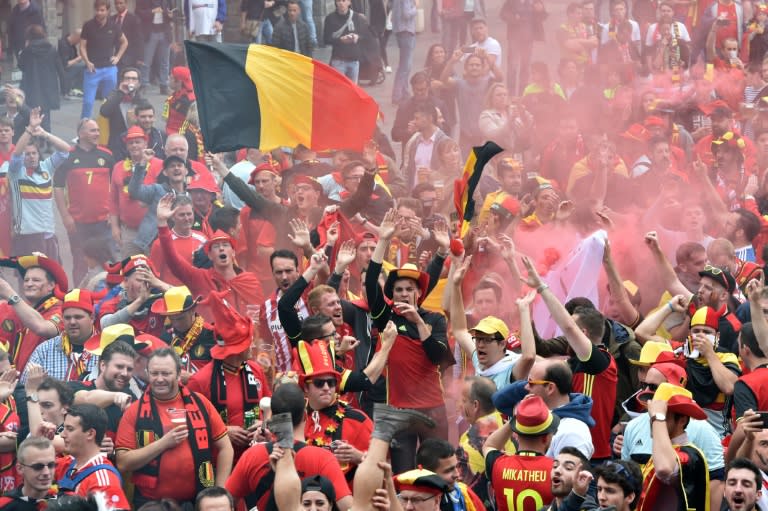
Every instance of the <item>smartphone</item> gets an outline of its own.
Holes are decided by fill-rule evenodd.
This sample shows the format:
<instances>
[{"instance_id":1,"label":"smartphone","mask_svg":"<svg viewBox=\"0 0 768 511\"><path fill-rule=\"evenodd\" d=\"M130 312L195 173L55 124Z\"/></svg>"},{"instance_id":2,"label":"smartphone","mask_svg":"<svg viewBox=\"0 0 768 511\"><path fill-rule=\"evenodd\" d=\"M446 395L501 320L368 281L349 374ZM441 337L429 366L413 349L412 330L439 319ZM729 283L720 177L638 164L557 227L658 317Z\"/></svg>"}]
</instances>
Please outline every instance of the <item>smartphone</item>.
<instances>
[{"instance_id":1,"label":"smartphone","mask_svg":"<svg viewBox=\"0 0 768 511\"><path fill-rule=\"evenodd\" d=\"M462 52L468 54L474 53L475 51L475 47L469 46L463 46L461 49Z\"/></svg>"},{"instance_id":2,"label":"smartphone","mask_svg":"<svg viewBox=\"0 0 768 511\"><path fill-rule=\"evenodd\" d=\"M764 429L768 429L768 411L757 411L756 413L760 415L762 419Z\"/></svg>"}]
</instances>

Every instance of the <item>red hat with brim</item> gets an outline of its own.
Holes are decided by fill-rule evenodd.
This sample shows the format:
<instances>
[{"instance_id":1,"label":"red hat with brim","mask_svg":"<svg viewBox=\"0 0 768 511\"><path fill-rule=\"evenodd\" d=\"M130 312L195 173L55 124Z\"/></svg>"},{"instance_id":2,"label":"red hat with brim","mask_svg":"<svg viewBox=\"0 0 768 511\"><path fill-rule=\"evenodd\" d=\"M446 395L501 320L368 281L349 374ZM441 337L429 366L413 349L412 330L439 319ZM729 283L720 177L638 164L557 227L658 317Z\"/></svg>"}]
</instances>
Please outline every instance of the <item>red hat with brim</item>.
<instances>
[{"instance_id":1,"label":"red hat with brim","mask_svg":"<svg viewBox=\"0 0 768 511\"><path fill-rule=\"evenodd\" d=\"M668 383L679 386L685 387L687 383L687 373L684 367L674 362L663 362L659 363L651 364L650 368L657 370L664 376Z\"/></svg>"},{"instance_id":2,"label":"red hat with brim","mask_svg":"<svg viewBox=\"0 0 768 511\"><path fill-rule=\"evenodd\" d=\"M209 173L202 173L192 178L187 187L187 191L198 190L202 190L214 194L219 193L220 189L213 176Z\"/></svg>"},{"instance_id":3,"label":"red hat with brim","mask_svg":"<svg viewBox=\"0 0 768 511\"><path fill-rule=\"evenodd\" d=\"M232 248L236 250L236 243L234 239L228 234L218 229L205 244L204 249L206 255L209 254L211 248L215 243L226 242L230 244Z\"/></svg>"},{"instance_id":4,"label":"red hat with brim","mask_svg":"<svg viewBox=\"0 0 768 511\"><path fill-rule=\"evenodd\" d=\"M336 388L339 389L341 382L341 374L335 369L333 356L326 342L321 340L317 340L310 344L304 341L299 341L296 348L293 349L293 359L299 362L299 385L303 388L306 381L316 377L325 376L331 376L335 378L337 382Z\"/></svg>"},{"instance_id":5,"label":"red hat with brim","mask_svg":"<svg viewBox=\"0 0 768 511\"><path fill-rule=\"evenodd\" d=\"M253 324L250 319L243 317L229 302L226 297L231 292L229 290L221 292L212 291L208 298L204 301L209 307L214 319L214 336L216 344L210 350L210 354L213 359L222 360L230 356L242 353L250 347L253 337Z\"/></svg>"},{"instance_id":6,"label":"red hat with brim","mask_svg":"<svg viewBox=\"0 0 768 511\"><path fill-rule=\"evenodd\" d=\"M39 267L48 272L52 277L57 287L61 293L65 293L68 289L68 279L66 273L60 264L54 260L43 255L29 255L25 256L21 256L17 258L17 264L23 277L29 268Z\"/></svg>"},{"instance_id":7,"label":"red hat with brim","mask_svg":"<svg viewBox=\"0 0 768 511\"><path fill-rule=\"evenodd\" d=\"M144 333L136 336L134 342L134 349L140 356L149 357L153 352L163 348L167 348L169 345L157 337L150 334Z\"/></svg>"},{"instance_id":8,"label":"red hat with brim","mask_svg":"<svg viewBox=\"0 0 768 511\"><path fill-rule=\"evenodd\" d=\"M413 264L409 263L400 268L393 269L389 274L385 283L384 288L385 301L391 305L393 293L394 284L397 280L407 278L415 281L420 291L418 302L420 306L427 297L429 289L429 275L421 271Z\"/></svg>"},{"instance_id":9,"label":"red hat with brim","mask_svg":"<svg viewBox=\"0 0 768 511\"><path fill-rule=\"evenodd\" d=\"M712 101L708 103L702 104L698 107L705 115L710 116L714 113L721 115L732 115L732 110L729 105L725 101L718 99L719 100Z\"/></svg>"},{"instance_id":10,"label":"red hat with brim","mask_svg":"<svg viewBox=\"0 0 768 511\"><path fill-rule=\"evenodd\" d=\"M141 138L148 142L149 138L140 126L135 125L128 129L127 133L123 136L123 140L127 142L128 140Z\"/></svg>"},{"instance_id":11,"label":"red hat with brim","mask_svg":"<svg viewBox=\"0 0 768 511\"><path fill-rule=\"evenodd\" d=\"M272 160L261 163L254 168L250 175L248 183L250 184L254 184L255 178L259 173L265 171L270 173L276 176L280 176L280 170L278 164Z\"/></svg>"},{"instance_id":12,"label":"red hat with brim","mask_svg":"<svg viewBox=\"0 0 768 511\"><path fill-rule=\"evenodd\" d=\"M672 412L681 415L687 416L699 420L706 420L707 416L701 407L692 399L686 396L676 395L670 398L667 402L667 406L668 412Z\"/></svg>"}]
</instances>

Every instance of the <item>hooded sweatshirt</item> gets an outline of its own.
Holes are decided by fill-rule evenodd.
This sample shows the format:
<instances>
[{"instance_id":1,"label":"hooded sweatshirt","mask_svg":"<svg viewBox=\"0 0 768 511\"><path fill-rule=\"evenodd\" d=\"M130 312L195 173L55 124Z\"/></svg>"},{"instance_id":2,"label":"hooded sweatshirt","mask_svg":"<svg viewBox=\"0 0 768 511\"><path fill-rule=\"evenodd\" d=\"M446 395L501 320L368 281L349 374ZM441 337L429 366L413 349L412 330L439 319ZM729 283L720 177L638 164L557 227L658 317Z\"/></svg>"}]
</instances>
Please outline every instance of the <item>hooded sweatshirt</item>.
<instances>
[{"instance_id":1,"label":"hooded sweatshirt","mask_svg":"<svg viewBox=\"0 0 768 511\"><path fill-rule=\"evenodd\" d=\"M554 458L564 446L572 446L578 448L589 460L594 452L594 448L591 437L590 428L595 426L595 422L591 415L592 399L579 393L569 393L570 400L567 404L551 410L553 414L560 418L560 424L545 455ZM521 379L494 393L493 398L494 406L504 414L512 417L516 406L528 393L525 387L527 382Z\"/></svg>"}]
</instances>

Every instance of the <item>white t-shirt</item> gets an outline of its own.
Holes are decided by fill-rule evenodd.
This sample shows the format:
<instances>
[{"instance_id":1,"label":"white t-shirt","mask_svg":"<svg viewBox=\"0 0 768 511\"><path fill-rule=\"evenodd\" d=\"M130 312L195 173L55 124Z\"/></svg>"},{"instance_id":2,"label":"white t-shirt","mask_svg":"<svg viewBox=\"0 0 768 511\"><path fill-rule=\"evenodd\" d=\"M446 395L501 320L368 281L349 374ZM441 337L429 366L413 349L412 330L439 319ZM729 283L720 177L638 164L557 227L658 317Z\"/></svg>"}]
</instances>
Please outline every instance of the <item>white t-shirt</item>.
<instances>
[{"instance_id":1,"label":"white t-shirt","mask_svg":"<svg viewBox=\"0 0 768 511\"><path fill-rule=\"evenodd\" d=\"M189 31L195 35L214 35L214 26L218 9L218 0L189 0Z\"/></svg>"},{"instance_id":2,"label":"white t-shirt","mask_svg":"<svg viewBox=\"0 0 768 511\"><path fill-rule=\"evenodd\" d=\"M497 56L496 65L501 67L502 48L499 42L495 39L489 36L481 43L475 42L469 46L478 48L477 47L481 48L485 50L487 54Z\"/></svg>"},{"instance_id":3,"label":"white t-shirt","mask_svg":"<svg viewBox=\"0 0 768 511\"><path fill-rule=\"evenodd\" d=\"M611 39L609 35L611 23L600 23L599 26L601 27L600 42L601 45L607 44ZM632 27L632 31L631 40L638 43L641 41L641 33L639 24L633 20L628 20Z\"/></svg>"},{"instance_id":4,"label":"white t-shirt","mask_svg":"<svg viewBox=\"0 0 768 511\"><path fill-rule=\"evenodd\" d=\"M654 23L649 26L646 35L645 42L645 46L650 47L654 46L655 42L654 38L656 33L658 24ZM677 21L673 23L677 28L680 40L687 42L691 42L690 36L688 31L685 25ZM672 34L675 34L675 30L672 26Z\"/></svg>"}]
</instances>

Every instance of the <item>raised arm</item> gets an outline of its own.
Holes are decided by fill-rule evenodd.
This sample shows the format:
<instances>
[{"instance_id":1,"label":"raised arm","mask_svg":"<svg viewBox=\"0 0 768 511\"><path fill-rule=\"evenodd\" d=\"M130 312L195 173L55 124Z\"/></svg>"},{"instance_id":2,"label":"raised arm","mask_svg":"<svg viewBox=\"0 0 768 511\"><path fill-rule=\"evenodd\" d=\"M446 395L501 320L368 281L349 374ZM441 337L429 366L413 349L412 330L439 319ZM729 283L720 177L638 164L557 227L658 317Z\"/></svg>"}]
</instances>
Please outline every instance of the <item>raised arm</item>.
<instances>
[{"instance_id":1,"label":"raised arm","mask_svg":"<svg viewBox=\"0 0 768 511\"><path fill-rule=\"evenodd\" d=\"M656 336L656 332L661 326L666 318L673 313L683 313L685 312L688 301L683 295L675 295L668 303L647 315L645 318L635 329L636 338L640 344L643 344Z\"/></svg>"},{"instance_id":2,"label":"raised arm","mask_svg":"<svg viewBox=\"0 0 768 511\"><path fill-rule=\"evenodd\" d=\"M764 285L760 281L753 279L747 285L747 295L749 299L751 319L755 335L757 339L759 346L764 353L768 353L768 322L760 304L760 301L765 291Z\"/></svg>"},{"instance_id":3,"label":"raised arm","mask_svg":"<svg viewBox=\"0 0 768 511\"><path fill-rule=\"evenodd\" d=\"M521 357L517 362L513 369L513 375L516 380L522 380L527 379L529 373L536 359L536 346L531 316L530 307L536 296L536 292L531 290L527 295L516 300L520 319L520 331Z\"/></svg>"},{"instance_id":4,"label":"raised arm","mask_svg":"<svg viewBox=\"0 0 768 511\"><path fill-rule=\"evenodd\" d=\"M650 250L656 264L656 268L657 272L660 276L666 291L673 295L680 295L688 297L693 295L682 283L677 276L671 264L661 249L657 234L654 230L645 234L645 242Z\"/></svg>"},{"instance_id":5,"label":"raised arm","mask_svg":"<svg viewBox=\"0 0 768 511\"><path fill-rule=\"evenodd\" d=\"M585 360L589 359L593 348L592 343L578 326L563 305L550 289L548 285L543 282L537 272L532 263L526 256L522 259L527 271L527 277L525 282L531 289L535 289L541 296L549 311L553 319L562 331L568 342L579 360Z\"/></svg>"},{"instance_id":6,"label":"raised arm","mask_svg":"<svg viewBox=\"0 0 768 511\"><path fill-rule=\"evenodd\" d=\"M19 302L12 306L14 310L24 326L43 339L48 339L59 335L59 328L53 321L46 319L34 308L24 300L20 300ZM0 298L7 300L12 296L18 295L11 285L0 276Z\"/></svg>"},{"instance_id":7,"label":"raised arm","mask_svg":"<svg viewBox=\"0 0 768 511\"><path fill-rule=\"evenodd\" d=\"M295 309L295 305L299 300L311 281L315 278L321 266L325 264L326 259L325 255L321 250L310 257L310 264L304 272L303 275L294 282L283 295L278 302L278 315L280 322L283 326L287 336L293 346L301 339L301 321Z\"/></svg>"},{"instance_id":8,"label":"raised arm","mask_svg":"<svg viewBox=\"0 0 768 511\"><path fill-rule=\"evenodd\" d=\"M468 270L471 264L472 256L467 256L458 268L454 272L450 282L451 283L450 290L450 307L451 327L452 333L456 341L464 352L471 358L475 350L475 345L468 329L463 301L462 284ZM459 263L460 259L456 258L453 263Z\"/></svg>"},{"instance_id":9,"label":"raised arm","mask_svg":"<svg viewBox=\"0 0 768 511\"><path fill-rule=\"evenodd\" d=\"M606 240L603 256L603 264L608 280L609 292L614 301L618 306L621 322L627 325L634 325L637 321L639 317L639 313L630 301L629 296L613 260L609 240Z\"/></svg>"},{"instance_id":10,"label":"raised arm","mask_svg":"<svg viewBox=\"0 0 768 511\"><path fill-rule=\"evenodd\" d=\"M396 228L396 213L394 209L390 209L385 215L379 228L379 239L373 253L366 275L365 283L366 295L371 313L372 318L381 329L385 327L390 315L391 310L384 300L383 292L379 283L379 277L384 257L388 249Z\"/></svg>"},{"instance_id":11,"label":"raised arm","mask_svg":"<svg viewBox=\"0 0 768 511\"><path fill-rule=\"evenodd\" d=\"M367 377L371 384L375 383L381 375L387 363L389 355L393 346L397 335L397 331L393 322L389 321L380 335L381 347L373 356L363 372Z\"/></svg>"}]
</instances>

